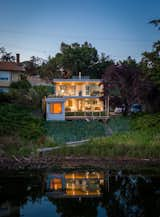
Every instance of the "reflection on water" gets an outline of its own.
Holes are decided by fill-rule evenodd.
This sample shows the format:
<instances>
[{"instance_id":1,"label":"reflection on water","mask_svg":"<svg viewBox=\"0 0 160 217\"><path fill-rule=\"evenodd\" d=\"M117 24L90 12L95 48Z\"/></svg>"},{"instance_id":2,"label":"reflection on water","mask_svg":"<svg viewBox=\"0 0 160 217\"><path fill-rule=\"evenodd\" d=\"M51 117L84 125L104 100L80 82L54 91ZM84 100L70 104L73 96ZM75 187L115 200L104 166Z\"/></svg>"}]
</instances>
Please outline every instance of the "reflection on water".
<instances>
[{"instance_id":1,"label":"reflection on water","mask_svg":"<svg viewBox=\"0 0 160 217\"><path fill-rule=\"evenodd\" d=\"M47 180L47 191L49 191L48 195L54 197L82 197L87 196L85 197L93 196L91 197L95 196L97 197L101 195L101 188L104 184L104 173L96 172L71 172L73 173L56 174L52 174L48 175Z\"/></svg>"},{"instance_id":2,"label":"reflection on water","mask_svg":"<svg viewBox=\"0 0 160 217\"><path fill-rule=\"evenodd\" d=\"M0 178L0 217L11 216L17 217L21 216L28 217L38 216L53 217L133 217L160 217L160 177L134 176L132 175L126 176L119 172L114 175L112 175L106 172L93 171L77 172L72 172L37 174L32 173L28 174L21 174L2 176Z\"/></svg>"}]
</instances>

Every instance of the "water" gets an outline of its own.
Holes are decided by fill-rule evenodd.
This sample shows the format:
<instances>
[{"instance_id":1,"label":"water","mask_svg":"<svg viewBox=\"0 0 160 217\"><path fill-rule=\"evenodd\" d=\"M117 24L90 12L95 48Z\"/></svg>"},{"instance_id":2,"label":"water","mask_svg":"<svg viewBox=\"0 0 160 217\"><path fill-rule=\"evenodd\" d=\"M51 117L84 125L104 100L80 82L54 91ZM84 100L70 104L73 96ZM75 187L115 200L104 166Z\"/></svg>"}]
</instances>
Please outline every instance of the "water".
<instances>
[{"instance_id":1,"label":"water","mask_svg":"<svg viewBox=\"0 0 160 217\"><path fill-rule=\"evenodd\" d=\"M53 172L55 171L47 173L23 173L0 175L0 217L8 216L17 217L21 216L26 217L86 217L160 217L160 176L125 175L120 171L113 175L111 173L100 171L84 171L78 172L74 171L68 172Z\"/></svg>"}]
</instances>

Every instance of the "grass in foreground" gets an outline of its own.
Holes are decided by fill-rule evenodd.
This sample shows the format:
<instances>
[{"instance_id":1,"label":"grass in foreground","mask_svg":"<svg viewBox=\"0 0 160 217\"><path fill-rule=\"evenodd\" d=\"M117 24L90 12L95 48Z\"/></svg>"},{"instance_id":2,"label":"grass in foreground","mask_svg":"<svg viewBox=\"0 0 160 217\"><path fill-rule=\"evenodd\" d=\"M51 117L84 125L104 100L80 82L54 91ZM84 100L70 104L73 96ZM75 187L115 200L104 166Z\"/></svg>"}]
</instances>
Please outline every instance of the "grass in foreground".
<instances>
[{"instance_id":1,"label":"grass in foreground","mask_svg":"<svg viewBox=\"0 0 160 217\"><path fill-rule=\"evenodd\" d=\"M89 142L83 145L77 147L71 148L64 147L58 150L55 150L53 154L59 154L67 156L67 155L82 156L88 156L111 157L124 157L147 158L160 158L160 114L152 114L154 115L147 114L142 115L130 117L126 119L126 118L121 117L110 120L109 127L113 128L113 135L109 137L92 138ZM128 131L124 131L128 129Z\"/></svg>"},{"instance_id":2,"label":"grass in foreground","mask_svg":"<svg viewBox=\"0 0 160 217\"><path fill-rule=\"evenodd\" d=\"M150 132L146 131L148 130L142 131L143 130L139 131L133 131L120 134L116 134L110 137L104 137L93 139L92 139L87 143L83 145L75 147L69 147L71 148L64 147L58 150L55 150L53 154L58 155L60 154L66 156L70 155L79 156L87 156L108 157L125 157L146 158L160 158L160 136L159 132L155 132L154 130Z\"/></svg>"}]
</instances>

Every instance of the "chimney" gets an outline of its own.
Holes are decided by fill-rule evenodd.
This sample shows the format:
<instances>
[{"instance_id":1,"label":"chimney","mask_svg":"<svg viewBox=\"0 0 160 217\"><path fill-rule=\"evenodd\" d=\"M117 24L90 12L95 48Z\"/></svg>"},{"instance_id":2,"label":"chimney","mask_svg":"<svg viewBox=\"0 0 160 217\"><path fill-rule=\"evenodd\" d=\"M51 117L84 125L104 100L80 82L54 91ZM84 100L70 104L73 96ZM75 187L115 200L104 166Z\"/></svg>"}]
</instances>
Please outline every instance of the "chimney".
<instances>
[{"instance_id":1,"label":"chimney","mask_svg":"<svg viewBox=\"0 0 160 217\"><path fill-rule=\"evenodd\" d=\"M81 72L79 72L79 79L81 79Z\"/></svg>"},{"instance_id":2,"label":"chimney","mask_svg":"<svg viewBox=\"0 0 160 217\"><path fill-rule=\"evenodd\" d=\"M20 64L20 54L16 54L16 63L19 64Z\"/></svg>"}]
</instances>

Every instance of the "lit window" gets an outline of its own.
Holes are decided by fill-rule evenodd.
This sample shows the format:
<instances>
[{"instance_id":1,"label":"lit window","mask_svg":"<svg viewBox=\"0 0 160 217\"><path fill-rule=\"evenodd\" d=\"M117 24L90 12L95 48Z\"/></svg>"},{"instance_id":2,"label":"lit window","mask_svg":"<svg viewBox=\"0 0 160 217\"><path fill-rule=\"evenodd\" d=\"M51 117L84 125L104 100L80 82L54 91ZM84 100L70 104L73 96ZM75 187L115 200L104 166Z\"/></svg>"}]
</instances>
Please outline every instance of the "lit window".
<instances>
[{"instance_id":1,"label":"lit window","mask_svg":"<svg viewBox=\"0 0 160 217\"><path fill-rule=\"evenodd\" d=\"M72 100L68 100L68 106L71 107L72 107Z\"/></svg>"},{"instance_id":2,"label":"lit window","mask_svg":"<svg viewBox=\"0 0 160 217\"><path fill-rule=\"evenodd\" d=\"M57 190L62 189L62 180L59 178L55 178L51 180L50 183L50 189L53 190Z\"/></svg>"},{"instance_id":3,"label":"lit window","mask_svg":"<svg viewBox=\"0 0 160 217\"><path fill-rule=\"evenodd\" d=\"M57 114L63 113L62 112L62 103L51 103L50 106L50 113Z\"/></svg>"},{"instance_id":4,"label":"lit window","mask_svg":"<svg viewBox=\"0 0 160 217\"><path fill-rule=\"evenodd\" d=\"M90 95L90 86L86 86L86 95Z\"/></svg>"}]
</instances>

